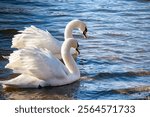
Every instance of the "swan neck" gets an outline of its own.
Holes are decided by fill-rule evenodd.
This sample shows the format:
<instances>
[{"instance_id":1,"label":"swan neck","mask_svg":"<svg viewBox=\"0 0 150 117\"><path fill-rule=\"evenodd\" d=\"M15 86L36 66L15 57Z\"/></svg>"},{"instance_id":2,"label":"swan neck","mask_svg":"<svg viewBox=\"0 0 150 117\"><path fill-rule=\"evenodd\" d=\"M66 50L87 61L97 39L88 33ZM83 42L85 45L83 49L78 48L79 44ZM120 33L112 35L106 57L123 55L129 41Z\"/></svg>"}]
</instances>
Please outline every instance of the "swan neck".
<instances>
[{"instance_id":1,"label":"swan neck","mask_svg":"<svg viewBox=\"0 0 150 117\"><path fill-rule=\"evenodd\" d=\"M73 30L73 26L70 24L68 24L65 29L65 31L64 35L65 39L72 38L73 38L72 32Z\"/></svg>"},{"instance_id":2,"label":"swan neck","mask_svg":"<svg viewBox=\"0 0 150 117\"><path fill-rule=\"evenodd\" d=\"M66 25L64 36L65 38L65 40L69 38L73 38L73 37L72 33L74 28L78 28L79 30L81 23L79 20L74 20L70 22Z\"/></svg>"},{"instance_id":3,"label":"swan neck","mask_svg":"<svg viewBox=\"0 0 150 117\"><path fill-rule=\"evenodd\" d=\"M69 70L70 74L74 75L78 75L76 76L80 77L80 72L77 65L75 61L70 53L70 49L71 47L66 46L62 46L61 52L62 54L62 58L67 69Z\"/></svg>"}]
</instances>

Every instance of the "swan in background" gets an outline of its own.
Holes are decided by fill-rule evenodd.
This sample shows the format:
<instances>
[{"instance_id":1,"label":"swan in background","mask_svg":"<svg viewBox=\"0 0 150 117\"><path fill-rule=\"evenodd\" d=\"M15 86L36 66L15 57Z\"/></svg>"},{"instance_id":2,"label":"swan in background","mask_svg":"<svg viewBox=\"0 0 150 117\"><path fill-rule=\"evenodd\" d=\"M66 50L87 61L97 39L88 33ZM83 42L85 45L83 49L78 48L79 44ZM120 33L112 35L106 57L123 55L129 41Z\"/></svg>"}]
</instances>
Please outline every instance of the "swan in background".
<instances>
[{"instance_id":1,"label":"swan in background","mask_svg":"<svg viewBox=\"0 0 150 117\"><path fill-rule=\"evenodd\" d=\"M20 31L18 31L22 33L20 34L15 35L13 39L12 40L12 48L17 48L19 49L33 47L39 48L46 49L52 53L55 56L60 59L61 59L61 48L62 42L56 39L47 31L42 30L34 26L30 26L32 27L28 27L24 29L26 30ZM72 32L74 28L78 28L83 34L86 39L87 28L86 24L82 21L78 20L72 20L67 24L65 29L64 36L65 40L72 39L73 39L73 37ZM71 49L71 53L74 54L77 52L73 49Z\"/></svg>"},{"instance_id":2,"label":"swan in background","mask_svg":"<svg viewBox=\"0 0 150 117\"><path fill-rule=\"evenodd\" d=\"M6 66L6 68L9 68L21 74L17 77L9 80L4 81L0 81L0 85L1 83L5 89L7 87L24 88L35 88L47 86L58 86L68 84L73 82L79 79L80 77L80 72L75 61L74 60L70 52L70 48L75 48L79 53L78 49L78 45L77 40L73 39L66 39L63 43L61 49L61 53L64 64L51 53L47 50L36 48L30 48L20 49L15 51L11 54L9 58L9 62Z\"/></svg>"}]
</instances>

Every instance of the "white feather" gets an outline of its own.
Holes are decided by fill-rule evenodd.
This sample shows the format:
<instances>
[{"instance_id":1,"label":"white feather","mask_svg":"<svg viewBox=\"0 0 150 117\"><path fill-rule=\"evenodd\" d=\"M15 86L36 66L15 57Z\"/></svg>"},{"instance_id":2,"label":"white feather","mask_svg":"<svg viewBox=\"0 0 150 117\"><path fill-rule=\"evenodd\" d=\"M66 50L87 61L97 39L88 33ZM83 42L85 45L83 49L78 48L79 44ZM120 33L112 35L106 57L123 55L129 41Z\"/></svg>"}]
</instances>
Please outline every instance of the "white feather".
<instances>
[{"instance_id":1,"label":"white feather","mask_svg":"<svg viewBox=\"0 0 150 117\"><path fill-rule=\"evenodd\" d=\"M60 51L62 43L62 42L59 41L54 38L48 31L44 31L40 29L35 27L36 26L30 26L32 27L28 27L23 31L18 31L22 33L20 34L15 35L12 41L12 46L10 47L15 48L21 49L22 48L27 48L34 47L41 48L45 49L45 48L53 53L57 58L57 55L60 55Z\"/></svg>"},{"instance_id":2,"label":"white feather","mask_svg":"<svg viewBox=\"0 0 150 117\"><path fill-rule=\"evenodd\" d=\"M8 86L28 88L36 87L36 89L39 85L43 87L48 85L51 86L55 86L63 84L69 80L65 78L68 78L69 72L62 62L55 57L51 54L50 54L48 50L46 50L35 48L27 48L25 49L20 49L15 51L11 54L9 58L9 62L6 66L6 68L9 68L16 72L22 74L17 77L11 80L5 81L1 81L0 83L5 84L3 85Z\"/></svg>"}]
</instances>

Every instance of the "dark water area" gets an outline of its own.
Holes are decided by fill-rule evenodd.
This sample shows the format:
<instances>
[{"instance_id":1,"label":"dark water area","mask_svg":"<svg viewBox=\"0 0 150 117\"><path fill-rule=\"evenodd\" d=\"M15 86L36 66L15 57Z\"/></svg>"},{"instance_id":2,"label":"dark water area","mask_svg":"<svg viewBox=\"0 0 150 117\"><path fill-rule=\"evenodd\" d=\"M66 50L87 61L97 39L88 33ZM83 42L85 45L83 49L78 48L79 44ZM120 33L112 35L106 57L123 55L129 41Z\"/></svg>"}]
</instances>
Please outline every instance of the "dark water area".
<instances>
[{"instance_id":1,"label":"dark water area","mask_svg":"<svg viewBox=\"0 0 150 117\"><path fill-rule=\"evenodd\" d=\"M40 89L13 89L5 90L0 85L0 99L71 99L90 99L88 100L97 99L123 99L127 100L132 99L134 100L139 99L150 99L150 0L79 0L11 0L1 0L0 3L0 80L4 80L12 78L16 76L11 70L3 68L8 62L8 60L2 57L11 54L14 49L10 48L13 35L17 34L17 31L22 30L26 27L33 25L44 30L47 30L56 38L63 41L64 28L68 22L74 19L79 19L84 21L88 26L88 39L83 39L78 30L73 32L75 38L79 41L81 53L77 59L77 61L81 74L81 80L68 85L57 87L48 87Z\"/></svg>"}]
</instances>

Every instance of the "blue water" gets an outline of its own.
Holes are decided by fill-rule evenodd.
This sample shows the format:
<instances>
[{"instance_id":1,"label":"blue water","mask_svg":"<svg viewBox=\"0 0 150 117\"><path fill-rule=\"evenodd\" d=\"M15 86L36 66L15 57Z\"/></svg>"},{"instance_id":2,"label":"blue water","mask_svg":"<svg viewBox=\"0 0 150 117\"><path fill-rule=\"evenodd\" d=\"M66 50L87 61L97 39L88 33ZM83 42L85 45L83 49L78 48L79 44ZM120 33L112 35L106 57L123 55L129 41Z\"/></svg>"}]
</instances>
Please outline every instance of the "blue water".
<instances>
[{"instance_id":1,"label":"blue water","mask_svg":"<svg viewBox=\"0 0 150 117\"><path fill-rule=\"evenodd\" d=\"M17 75L11 73L11 70L3 68L9 62L1 56L8 55L14 51L10 48L13 35L17 34L17 30L23 30L26 26L34 25L42 29L47 29L53 36L59 40L63 40L64 29L67 23L73 19L79 19L85 21L88 27L88 39L83 39L78 30L73 32L75 38L79 41L81 55L76 59L81 73L81 80L69 85L58 87L48 87L40 89L21 89L5 90L0 87L0 99L90 99L88 100L97 99L150 99L150 0L79 0L10 0L1 0L0 3L0 80L9 79Z\"/></svg>"}]
</instances>

